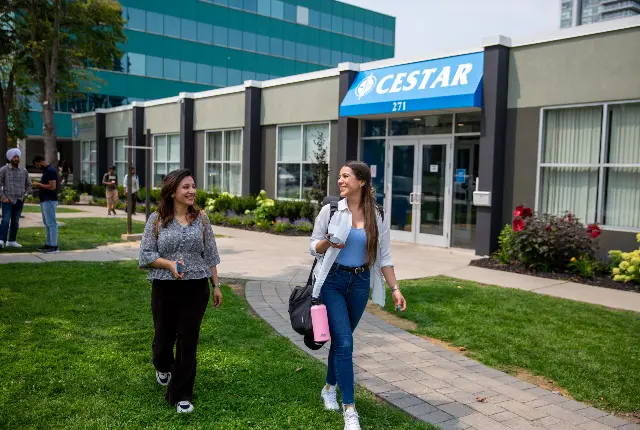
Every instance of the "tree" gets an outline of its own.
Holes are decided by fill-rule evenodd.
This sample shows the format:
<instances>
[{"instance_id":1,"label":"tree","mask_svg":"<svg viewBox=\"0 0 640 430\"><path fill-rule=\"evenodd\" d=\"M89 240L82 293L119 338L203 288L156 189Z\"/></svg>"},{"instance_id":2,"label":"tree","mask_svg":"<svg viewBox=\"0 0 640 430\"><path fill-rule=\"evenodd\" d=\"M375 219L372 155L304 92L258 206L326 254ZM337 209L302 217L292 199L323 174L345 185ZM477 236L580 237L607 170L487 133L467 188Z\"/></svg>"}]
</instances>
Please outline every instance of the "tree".
<instances>
[{"instance_id":1,"label":"tree","mask_svg":"<svg viewBox=\"0 0 640 430\"><path fill-rule=\"evenodd\" d=\"M54 108L56 100L80 92L88 92L92 83L98 80L91 71L95 69L111 69L115 58L120 58L122 54L118 46L126 40L123 32L124 21L120 4L115 0L13 0L15 11L14 18L18 39L26 54L26 71L42 106L43 134L46 160L53 164L57 164L56 132L54 121Z\"/></svg>"},{"instance_id":2,"label":"tree","mask_svg":"<svg viewBox=\"0 0 640 430\"><path fill-rule=\"evenodd\" d=\"M315 148L313 154L314 158L314 162L312 166L312 172L313 184L312 189L308 191L306 196L308 200L314 200L320 203L326 197L329 171L327 159L328 152L326 142L323 131L318 131L314 139Z\"/></svg>"}]
</instances>

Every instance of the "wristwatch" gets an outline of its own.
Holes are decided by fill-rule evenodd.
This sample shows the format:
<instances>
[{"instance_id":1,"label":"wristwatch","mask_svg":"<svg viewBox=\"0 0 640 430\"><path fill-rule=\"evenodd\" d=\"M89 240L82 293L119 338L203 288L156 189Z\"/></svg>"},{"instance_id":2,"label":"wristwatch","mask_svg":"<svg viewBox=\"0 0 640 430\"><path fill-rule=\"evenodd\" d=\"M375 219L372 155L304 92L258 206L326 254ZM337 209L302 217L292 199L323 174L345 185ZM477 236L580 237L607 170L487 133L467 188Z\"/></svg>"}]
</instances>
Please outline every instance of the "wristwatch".
<instances>
[{"instance_id":1,"label":"wristwatch","mask_svg":"<svg viewBox=\"0 0 640 430\"><path fill-rule=\"evenodd\" d=\"M214 288L218 287L216 288L220 288L221 287L221 283L220 282L216 283L213 283L212 281Z\"/></svg>"},{"instance_id":2,"label":"wristwatch","mask_svg":"<svg viewBox=\"0 0 640 430\"><path fill-rule=\"evenodd\" d=\"M400 289L398 284L395 284L395 285L391 287L391 291L393 292L397 290L399 291Z\"/></svg>"}]
</instances>

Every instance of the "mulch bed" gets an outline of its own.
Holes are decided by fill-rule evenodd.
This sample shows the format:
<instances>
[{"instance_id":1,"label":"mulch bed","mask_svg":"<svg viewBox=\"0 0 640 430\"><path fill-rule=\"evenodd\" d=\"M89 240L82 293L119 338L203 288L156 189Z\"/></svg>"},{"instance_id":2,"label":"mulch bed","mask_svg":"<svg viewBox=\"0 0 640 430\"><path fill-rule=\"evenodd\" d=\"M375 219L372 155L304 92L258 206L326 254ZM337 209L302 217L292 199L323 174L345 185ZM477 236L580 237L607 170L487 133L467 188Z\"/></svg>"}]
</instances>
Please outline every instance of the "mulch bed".
<instances>
[{"instance_id":1,"label":"mulch bed","mask_svg":"<svg viewBox=\"0 0 640 430\"><path fill-rule=\"evenodd\" d=\"M274 231L270 229L268 230L260 229L254 225L250 226L242 225L233 225L226 223L218 223L213 225L229 228L250 231L265 233L275 235L285 236L300 237L310 237L312 233L307 233L301 232L294 228L289 229L282 233Z\"/></svg>"},{"instance_id":2,"label":"mulch bed","mask_svg":"<svg viewBox=\"0 0 640 430\"><path fill-rule=\"evenodd\" d=\"M606 274L597 274L591 279L585 279L572 274L560 273L539 272L528 268L520 264L504 265L490 258L485 258L471 261L470 265L472 266L515 273L563 281L579 283L594 286L632 292L640 293L640 284L628 283L614 282L610 275Z\"/></svg>"}]
</instances>

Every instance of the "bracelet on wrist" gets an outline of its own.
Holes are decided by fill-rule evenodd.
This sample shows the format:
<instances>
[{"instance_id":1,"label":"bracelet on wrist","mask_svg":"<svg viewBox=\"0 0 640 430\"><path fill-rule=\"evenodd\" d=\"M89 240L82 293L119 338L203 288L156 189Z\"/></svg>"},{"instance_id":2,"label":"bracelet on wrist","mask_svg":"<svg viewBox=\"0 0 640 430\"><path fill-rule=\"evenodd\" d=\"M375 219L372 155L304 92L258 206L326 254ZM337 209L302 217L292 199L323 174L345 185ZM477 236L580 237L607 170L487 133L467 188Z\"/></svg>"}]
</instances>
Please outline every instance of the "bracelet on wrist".
<instances>
[{"instance_id":1,"label":"bracelet on wrist","mask_svg":"<svg viewBox=\"0 0 640 430\"><path fill-rule=\"evenodd\" d=\"M398 284L396 284L392 286L391 289L392 292L397 291L401 290L400 289Z\"/></svg>"}]
</instances>

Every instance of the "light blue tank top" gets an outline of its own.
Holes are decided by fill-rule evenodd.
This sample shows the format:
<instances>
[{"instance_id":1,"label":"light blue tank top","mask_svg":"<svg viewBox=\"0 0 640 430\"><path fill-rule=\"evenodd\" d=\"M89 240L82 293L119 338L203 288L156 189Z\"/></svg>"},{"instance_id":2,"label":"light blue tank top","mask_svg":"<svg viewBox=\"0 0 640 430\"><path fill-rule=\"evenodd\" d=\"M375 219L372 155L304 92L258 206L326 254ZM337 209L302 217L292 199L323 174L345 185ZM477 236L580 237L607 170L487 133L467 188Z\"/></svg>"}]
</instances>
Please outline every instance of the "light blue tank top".
<instances>
[{"instance_id":1,"label":"light blue tank top","mask_svg":"<svg viewBox=\"0 0 640 430\"><path fill-rule=\"evenodd\" d=\"M336 259L336 263L349 267L357 267L364 266L367 262L367 238L366 231L363 229L352 228L346 241L345 246L339 253Z\"/></svg>"}]
</instances>

